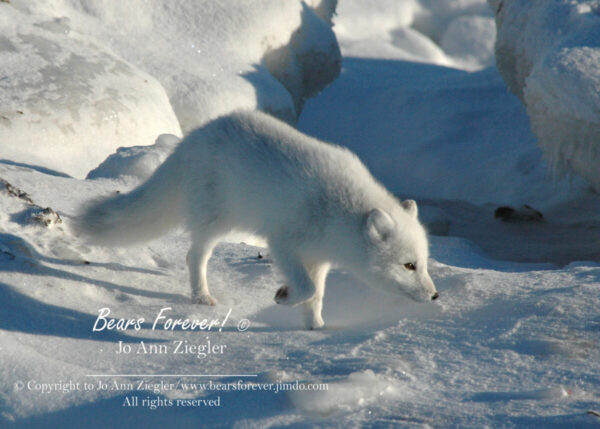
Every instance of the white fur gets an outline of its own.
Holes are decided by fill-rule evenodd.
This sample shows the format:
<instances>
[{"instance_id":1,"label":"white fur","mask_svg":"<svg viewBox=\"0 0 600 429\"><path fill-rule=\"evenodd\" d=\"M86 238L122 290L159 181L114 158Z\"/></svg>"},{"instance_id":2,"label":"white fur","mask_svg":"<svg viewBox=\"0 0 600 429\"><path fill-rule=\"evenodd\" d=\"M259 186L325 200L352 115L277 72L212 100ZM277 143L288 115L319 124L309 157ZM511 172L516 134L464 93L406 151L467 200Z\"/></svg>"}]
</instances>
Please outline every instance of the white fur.
<instances>
[{"instance_id":1,"label":"white fur","mask_svg":"<svg viewBox=\"0 0 600 429\"><path fill-rule=\"evenodd\" d=\"M122 244L150 239L183 221L194 240L188 258L193 302L215 304L208 288L206 267L214 246L222 236L234 231L244 231L264 237L268 242L272 256L287 279L287 287L277 291L276 302L287 305L304 304L306 324L314 329L323 326L321 311L326 277L331 264L345 268L368 284L421 301L430 300L437 292L427 270L428 244L425 232L418 220L416 203L410 199L402 203L375 180L357 157L347 149L318 141L263 113L240 111L220 118L191 133L147 182L128 194L119 195L89 207L79 221L83 229L105 243ZM411 271L404 266L413 263L417 270Z\"/></svg>"}]
</instances>

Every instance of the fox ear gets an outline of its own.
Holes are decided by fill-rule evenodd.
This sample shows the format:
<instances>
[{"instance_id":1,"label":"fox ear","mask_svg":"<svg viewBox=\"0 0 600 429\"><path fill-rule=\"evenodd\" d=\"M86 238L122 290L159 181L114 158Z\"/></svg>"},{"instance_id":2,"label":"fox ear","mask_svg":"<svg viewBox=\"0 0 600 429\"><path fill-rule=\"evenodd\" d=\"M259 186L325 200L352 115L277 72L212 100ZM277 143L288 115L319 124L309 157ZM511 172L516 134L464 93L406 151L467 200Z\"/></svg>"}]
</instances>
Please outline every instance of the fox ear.
<instances>
[{"instance_id":1,"label":"fox ear","mask_svg":"<svg viewBox=\"0 0 600 429\"><path fill-rule=\"evenodd\" d=\"M371 242L385 241L391 233L394 227L394 220L383 210L376 208L370 211L367 216L364 227L366 236L371 240Z\"/></svg>"},{"instance_id":2,"label":"fox ear","mask_svg":"<svg viewBox=\"0 0 600 429\"><path fill-rule=\"evenodd\" d=\"M408 199L410 200L406 200L401 203L402 206L408 214L415 218L416 218L418 214L418 209L417 204L414 200Z\"/></svg>"}]
</instances>

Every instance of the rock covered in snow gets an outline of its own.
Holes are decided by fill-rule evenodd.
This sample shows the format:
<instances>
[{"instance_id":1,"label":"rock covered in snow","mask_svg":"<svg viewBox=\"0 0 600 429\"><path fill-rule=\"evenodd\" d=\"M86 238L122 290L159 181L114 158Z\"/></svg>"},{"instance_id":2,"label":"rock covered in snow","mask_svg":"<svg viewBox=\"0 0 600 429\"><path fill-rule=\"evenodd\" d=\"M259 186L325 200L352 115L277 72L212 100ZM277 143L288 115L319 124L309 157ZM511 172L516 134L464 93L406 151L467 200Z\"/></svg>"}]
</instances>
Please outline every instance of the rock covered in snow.
<instances>
[{"instance_id":1,"label":"rock covered in snow","mask_svg":"<svg viewBox=\"0 0 600 429\"><path fill-rule=\"evenodd\" d=\"M421 8L418 0L409 0L400 2L395 0L375 0L367 2L359 0L343 0L338 7L338 14L335 28L345 57L382 58L397 60L422 61L450 65L451 61L436 43L423 33L411 27Z\"/></svg>"},{"instance_id":2,"label":"rock covered in snow","mask_svg":"<svg viewBox=\"0 0 600 429\"><path fill-rule=\"evenodd\" d=\"M5 193L10 196L18 198L26 202L26 203L33 204L33 202L29 194L14 186L12 184L1 178L0 179L0 194Z\"/></svg>"},{"instance_id":3,"label":"rock covered in snow","mask_svg":"<svg viewBox=\"0 0 600 429\"><path fill-rule=\"evenodd\" d=\"M59 214L50 207L43 208L39 207L33 207L29 212L28 222L33 224L37 224L45 227L49 227L62 224L63 222Z\"/></svg>"},{"instance_id":4,"label":"rock covered in snow","mask_svg":"<svg viewBox=\"0 0 600 429\"><path fill-rule=\"evenodd\" d=\"M460 59L465 69L472 70L493 65L494 58L493 54L495 37L495 31L492 19L484 16L475 15L473 16L461 16L450 22L440 41L440 45L445 52L452 57Z\"/></svg>"},{"instance_id":5,"label":"rock covered in snow","mask_svg":"<svg viewBox=\"0 0 600 429\"><path fill-rule=\"evenodd\" d=\"M301 18L301 27L293 33L288 43L280 48L270 50L263 56L263 62L270 72L291 94L294 104L295 115L290 119L274 112L278 116L289 122L295 122L302 110L305 100L317 94L337 77L341 69L341 52L331 28L331 20L334 14L337 0L322 0L315 10L303 3ZM263 110L270 110L267 105Z\"/></svg>"},{"instance_id":6,"label":"rock covered in snow","mask_svg":"<svg viewBox=\"0 0 600 429\"><path fill-rule=\"evenodd\" d=\"M341 61L339 48L330 23L337 3L331 0L293 1L266 0L186 1L151 0L145 3L131 2L73 0L28 2L23 0L0 4L0 113L0 157L23 163L34 164L82 177L118 147L150 145L160 133L180 135L218 116L240 108L261 109L290 122L295 122L305 99L319 91L338 75Z\"/></svg>"},{"instance_id":7,"label":"rock covered in snow","mask_svg":"<svg viewBox=\"0 0 600 429\"><path fill-rule=\"evenodd\" d=\"M69 18L26 13L14 2L0 4L0 130L0 158L35 165L39 165L81 177L92 167L105 158L106 154L123 145L146 144L154 139L157 134L165 132L180 134L180 128L164 90L155 79L112 53L97 41L71 30Z\"/></svg>"},{"instance_id":8,"label":"rock covered in snow","mask_svg":"<svg viewBox=\"0 0 600 429\"><path fill-rule=\"evenodd\" d=\"M469 70L477 70L493 65L493 46L495 37L493 19L485 0L403 0L373 0L366 2L359 0L343 0L339 5L335 29L345 56L353 56L365 58L381 58L432 63Z\"/></svg>"},{"instance_id":9,"label":"rock covered in snow","mask_svg":"<svg viewBox=\"0 0 600 429\"><path fill-rule=\"evenodd\" d=\"M17 224L24 225L28 224L39 225L46 227L50 227L62 224L63 222L60 215L50 207L44 208L34 203L30 195L4 179L0 177L0 195L3 195L20 200L21 206L25 208L20 213L14 214L10 219ZM0 232L2 232L1 227Z\"/></svg>"},{"instance_id":10,"label":"rock covered in snow","mask_svg":"<svg viewBox=\"0 0 600 429\"><path fill-rule=\"evenodd\" d=\"M267 110L287 120L294 120L299 113L295 111L293 97L285 88L288 83L299 79L307 81L312 77L297 67L288 67L284 60L281 64L285 71L274 77L275 70L263 61L267 53L295 43L298 39L302 40L300 46L306 49L306 45L329 46L328 55L339 57L339 50L329 22L336 4L328 0L294 1L266 0L255 1L243 0L201 0L174 2L167 0L151 0L141 5L135 2L65 0L57 6L55 2L43 1L27 7L39 9L52 16L68 15L79 30L101 41L116 53L156 78L165 88L183 131L187 132L209 120L233 110L243 108ZM332 65L338 68L333 60Z\"/></svg>"},{"instance_id":11,"label":"rock covered in snow","mask_svg":"<svg viewBox=\"0 0 600 429\"><path fill-rule=\"evenodd\" d=\"M600 189L600 89L600 2L592 0L489 0L490 5L496 13L497 34L496 51L496 64L508 86L525 104L531 120L531 125L540 145L555 171L559 173L573 172L582 176L591 182L596 189Z\"/></svg>"}]
</instances>

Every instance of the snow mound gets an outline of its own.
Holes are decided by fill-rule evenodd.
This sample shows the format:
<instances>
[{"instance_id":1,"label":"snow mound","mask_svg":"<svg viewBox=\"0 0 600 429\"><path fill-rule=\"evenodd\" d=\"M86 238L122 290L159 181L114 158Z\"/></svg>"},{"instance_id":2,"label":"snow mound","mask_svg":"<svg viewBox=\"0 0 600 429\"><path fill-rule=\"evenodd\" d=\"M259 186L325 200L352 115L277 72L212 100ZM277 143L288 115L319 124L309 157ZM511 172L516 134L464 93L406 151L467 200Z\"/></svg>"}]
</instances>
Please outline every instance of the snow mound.
<instances>
[{"instance_id":1,"label":"snow mound","mask_svg":"<svg viewBox=\"0 0 600 429\"><path fill-rule=\"evenodd\" d=\"M341 69L341 52L331 28L331 20L335 7L335 2L322 0L318 8L314 10L303 3L301 17L301 26L299 30L293 33L288 43L282 47L271 49L265 53L262 60L269 71L289 92L294 104L294 112L282 113L275 111L268 105L258 105L263 110L270 111L281 118L291 123L295 123L303 108L305 100L315 95L337 78Z\"/></svg>"},{"instance_id":2,"label":"snow mound","mask_svg":"<svg viewBox=\"0 0 600 429\"><path fill-rule=\"evenodd\" d=\"M354 57L391 59L424 62L470 70L477 70L493 64L493 47L495 36L492 16L484 0L461 1L457 0L408 0L404 1L378 0L366 2L358 0L345 0L339 3L335 30L345 57Z\"/></svg>"},{"instance_id":3,"label":"snow mound","mask_svg":"<svg viewBox=\"0 0 600 429\"><path fill-rule=\"evenodd\" d=\"M295 406L308 413L328 416L334 413L344 411L354 411L380 401L398 399L400 393L396 380L388 380L383 376L375 373L371 370L349 374L346 380L328 384L328 390L316 391L301 390L290 393L290 397Z\"/></svg>"},{"instance_id":4,"label":"snow mound","mask_svg":"<svg viewBox=\"0 0 600 429\"><path fill-rule=\"evenodd\" d=\"M183 131L186 132L213 118L240 108L258 108L270 111L288 120L297 116L292 96L284 87L290 81L311 79L301 67L291 67L278 74L283 84L272 75L276 71L262 60L268 52L288 46L299 56L308 49L308 45L314 45L316 51L322 52L327 46L327 55L339 56L336 39L327 20L334 12L334 4L327 1L309 1L307 7L300 1L281 2L274 0L262 0L258 3L245 0L231 0L216 2L210 0L176 3L166 0L153 0L143 7L129 2L68 0L59 7L48 1L40 6L47 14L72 16L79 30L103 41L116 53L157 78L165 88ZM331 64L336 67L335 59Z\"/></svg>"},{"instance_id":5,"label":"snow mound","mask_svg":"<svg viewBox=\"0 0 600 429\"><path fill-rule=\"evenodd\" d=\"M28 14L4 2L0 7L0 62L3 66L0 78L0 124L1 158L34 165L40 165L76 176L82 176L119 145L146 144L162 132L180 134L181 130L162 87L155 79L115 55L97 42L71 30L70 20L66 17L58 18Z\"/></svg>"},{"instance_id":6,"label":"snow mound","mask_svg":"<svg viewBox=\"0 0 600 429\"><path fill-rule=\"evenodd\" d=\"M600 6L597 1L583 0L573 1L559 0L545 1L503 0L489 0L490 5L496 12L497 35L496 50L497 66L508 86L526 105L532 128L544 153L557 173L576 173L590 181L596 189L600 189L600 171L597 167L600 162L600 52Z\"/></svg>"},{"instance_id":7,"label":"snow mound","mask_svg":"<svg viewBox=\"0 0 600 429\"><path fill-rule=\"evenodd\" d=\"M174 3L167 0L153 0L142 5L129 2L71 0L30 2L15 0L0 4L0 60L4 67L0 80L0 138L7 143L3 149L2 158L39 165L82 178L118 147L150 145L160 133L181 135L211 119L239 108L261 109L292 123L296 121L305 99L317 93L338 75L340 68L340 51L330 23L336 4L328 0L310 2L263 0L258 3L245 0L209 1Z\"/></svg>"},{"instance_id":8,"label":"snow mound","mask_svg":"<svg viewBox=\"0 0 600 429\"><path fill-rule=\"evenodd\" d=\"M494 60L493 51L495 36L495 32L492 18L481 16L463 16L455 19L450 23L440 42L442 49L448 54L456 58L460 58L463 64L463 68L470 70L474 70L492 65Z\"/></svg>"},{"instance_id":9,"label":"snow mound","mask_svg":"<svg viewBox=\"0 0 600 429\"><path fill-rule=\"evenodd\" d=\"M155 144L150 146L144 146L122 147L117 149L116 153L111 155L96 168L88 173L86 179L109 178L118 178L125 175L135 177L141 180L147 179L164 161L172 152L180 140L177 136L169 134L162 134L156 140Z\"/></svg>"},{"instance_id":10,"label":"snow mound","mask_svg":"<svg viewBox=\"0 0 600 429\"><path fill-rule=\"evenodd\" d=\"M403 197L470 201L475 204L495 203L520 206L526 204L545 209L552 205L581 197L586 186L578 181L552 183L540 151L530 130L528 118L521 103L508 92L498 72L491 68L473 73L425 64L357 58L344 60L344 73L316 98L309 100L298 124L300 130L323 140L330 141L349 147L391 191Z\"/></svg>"}]
</instances>

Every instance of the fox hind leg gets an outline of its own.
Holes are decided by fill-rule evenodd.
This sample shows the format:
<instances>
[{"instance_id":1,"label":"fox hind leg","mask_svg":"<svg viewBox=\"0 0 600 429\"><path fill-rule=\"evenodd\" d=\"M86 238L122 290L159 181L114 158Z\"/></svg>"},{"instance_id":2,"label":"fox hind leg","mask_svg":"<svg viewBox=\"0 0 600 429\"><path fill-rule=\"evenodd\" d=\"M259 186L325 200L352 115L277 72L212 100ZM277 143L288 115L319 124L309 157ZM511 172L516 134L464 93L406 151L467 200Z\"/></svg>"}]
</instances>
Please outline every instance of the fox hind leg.
<instances>
[{"instance_id":1,"label":"fox hind leg","mask_svg":"<svg viewBox=\"0 0 600 429\"><path fill-rule=\"evenodd\" d=\"M201 304L214 306L218 303L211 295L208 287L207 276L207 269L208 261L212 254L213 249L216 244L216 240L212 239L203 239L194 235L192 245L187 255L187 263L189 271L192 296L192 302L196 304Z\"/></svg>"}]
</instances>

